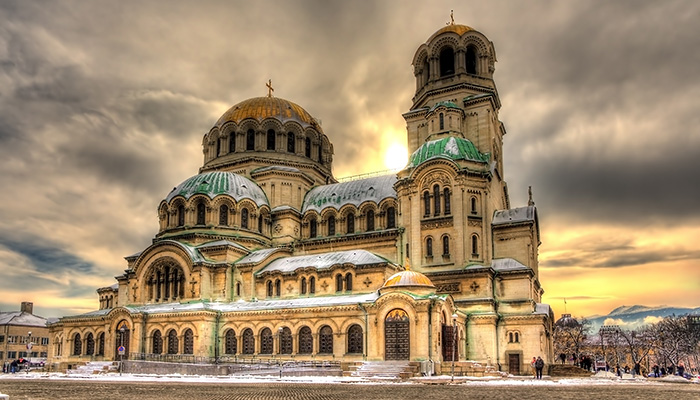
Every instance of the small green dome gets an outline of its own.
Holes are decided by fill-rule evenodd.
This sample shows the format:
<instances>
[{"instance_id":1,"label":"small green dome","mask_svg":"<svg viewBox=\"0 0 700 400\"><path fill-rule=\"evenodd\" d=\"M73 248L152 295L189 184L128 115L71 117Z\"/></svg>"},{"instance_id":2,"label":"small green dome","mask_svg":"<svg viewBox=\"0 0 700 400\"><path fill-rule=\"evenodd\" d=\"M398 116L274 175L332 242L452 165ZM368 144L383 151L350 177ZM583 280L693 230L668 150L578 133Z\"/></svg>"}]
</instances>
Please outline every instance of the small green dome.
<instances>
[{"instance_id":1,"label":"small green dome","mask_svg":"<svg viewBox=\"0 0 700 400\"><path fill-rule=\"evenodd\" d=\"M426 142L411 155L409 161L407 168L411 168L416 167L426 161L436 158L445 158L455 160L465 160L486 163L490 160L488 154L481 154L472 142L466 139L452 136L438 139Z\"/></svg>"},{"instance_id":2,"label":"small green dome","mask_svg":"<svg viewBox=\"0 0 700 400\"><path fill-rule=\"evenodd\" d=\"M203 194L213 199L218 195L227 195L232 197L238 201L247 198L255 202L257 206L269 205L266 195L263 191L257 184L243 176L231 172L219 171L214 171L200 174L190 177L170 192L164 201L169 202L177 196L182 196L187 199L197 194Z\"/></svg>"}]
</instances>

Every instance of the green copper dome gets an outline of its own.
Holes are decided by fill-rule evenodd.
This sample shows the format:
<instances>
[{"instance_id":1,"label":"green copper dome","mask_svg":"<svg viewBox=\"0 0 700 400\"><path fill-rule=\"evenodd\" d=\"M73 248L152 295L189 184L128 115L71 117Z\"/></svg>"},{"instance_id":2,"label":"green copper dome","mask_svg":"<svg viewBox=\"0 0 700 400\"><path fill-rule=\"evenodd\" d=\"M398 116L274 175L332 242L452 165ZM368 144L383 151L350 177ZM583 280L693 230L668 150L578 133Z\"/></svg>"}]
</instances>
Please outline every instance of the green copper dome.
<instances>
[{"instance_id":1,"label":"green copper dome","mask_svg":"<svg viewBox=\"0 0 700 400\"><path fill-rule=\"evenodd\" d=\"M202 173L189 178L171 191L166 198L167 203L177 196L182 196L187 199L197 194L203 194L212 199L219 195L227 195L232 197L238 201L247 198L255 202L257 206L265 205L269 205L265 193L257 184L243 176L231 172L215 171L214 172Z\"/></svg>"},{"instance_id":2,"label":"green copper dome","mask_svg":"<svg viewBox=\"0 0 700 400\"><path fill-rule=\"evenodd\" d=\"M417 166L428 160L436 158L445 158L455 160L464 160L487 163L489 159L488 154L481 154L471 141L463 138L455 137L446 137L426 142L411 155L409 161L407 168L412 168Z\"/></svg>"}]
</instances>

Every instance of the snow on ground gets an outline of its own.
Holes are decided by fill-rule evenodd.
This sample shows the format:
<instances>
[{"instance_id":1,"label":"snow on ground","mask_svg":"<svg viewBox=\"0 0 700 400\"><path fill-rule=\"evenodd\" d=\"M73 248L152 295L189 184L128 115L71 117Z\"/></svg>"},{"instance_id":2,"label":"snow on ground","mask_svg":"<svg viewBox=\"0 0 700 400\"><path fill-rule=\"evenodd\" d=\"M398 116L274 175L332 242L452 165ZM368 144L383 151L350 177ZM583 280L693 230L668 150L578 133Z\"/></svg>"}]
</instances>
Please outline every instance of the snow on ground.
<instances>
[{"instance_id":1,"label":"snow on ground","mask_svg":"<svg viewBox=\"0 0 700 400\"><path fill-rule=\"evenodd\" d=\"M180 382L203 383L313 383L318 384L341 383L366 384L451 384L451 377L446 375L417 378L405 381L398 381L390 379L355 377L284 376L280 379L279 375L257 376L198 376L173 374L169 375L134 374L126 374L121 375L117 373L99 374L75 374L32 372L30 373L0 374L0 380L53 379L98 381L137 382ZM510 376L506 378L484 377L454 377L454 384L460 384L486 386L552 386L567 385L571 386L588 385L616 385L620 384L643 385L657 385L673 383L691 383L700 384L700 379L696 378L690 381L679 377L669 377L658 379L620 379L616 377L596 378L553 378L545 376L541 381L531 378Z\"/></svg>"}]
</instances>

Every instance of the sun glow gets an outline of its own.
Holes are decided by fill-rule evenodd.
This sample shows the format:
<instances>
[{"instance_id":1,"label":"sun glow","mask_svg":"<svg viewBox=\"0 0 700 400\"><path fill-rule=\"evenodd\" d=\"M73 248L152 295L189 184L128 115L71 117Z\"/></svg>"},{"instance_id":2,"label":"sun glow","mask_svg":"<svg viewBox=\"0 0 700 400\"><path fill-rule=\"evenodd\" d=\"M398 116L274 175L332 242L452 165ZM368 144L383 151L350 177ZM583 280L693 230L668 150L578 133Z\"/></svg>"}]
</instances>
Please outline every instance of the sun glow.
<instances>
[{"instance_id":1,"label":"sun glow","mask_svg":"<svg viewBox=\"0 0 700 400\"><path fill-rule=\"evenodd\" d=\"M385 154L384 162L387 169L396 170L403 168L406 164L408 159L407 149L404 145L395 142L390 145L386 151Z\"/></svg>"}]
</instances>

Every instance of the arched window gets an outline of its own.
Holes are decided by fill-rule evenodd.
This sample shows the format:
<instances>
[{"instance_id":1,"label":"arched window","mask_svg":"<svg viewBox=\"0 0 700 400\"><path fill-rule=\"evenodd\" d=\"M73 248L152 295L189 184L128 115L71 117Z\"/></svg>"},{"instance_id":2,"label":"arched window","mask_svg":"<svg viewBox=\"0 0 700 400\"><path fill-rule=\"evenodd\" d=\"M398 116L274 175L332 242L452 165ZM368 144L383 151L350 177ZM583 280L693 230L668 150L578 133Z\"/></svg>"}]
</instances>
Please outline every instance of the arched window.
<instances>
[{"instance_id":1,"label":"arched window","mask_svg":"<svg viewBox=\"0 0 700 400\"><path fill-rule=\"evenodd\" d=\"M163 340L161 332L159 330L155 330L153 333L152 338L152 353L155 354L162 354L163 350Z\"/></svg>"},{"instance_id":2,"label":"arched window","mask_svg":"<svg viewBox=\"0 0 700 400\"><path fill-rule=\"evenodd\" d=\"M327 324L320 329L319 338L319 354L333 354L333 337L332 330Z\"/></svg>"},{"instance_id":3,"label":"arched window","mask_svg":"<svg viewBox=\"0 0 700 400\"><path fill-rule=\"evenodd\" d=\"M299 330L298 339L298 354L311 354L313 351L313 339L310 327L304 326Z\"/></svg>"},{"instance_id":4,"label":"arched window","mask_svg":"<svg viewBox=\"0 0 700 400\"><path fill-rule=\"evenodd\" d=\"M275 282L275 295L278 297L282 296L281 295L281 282L278 278Z\"/></svg>"},{"instance_id":5,"label":"arched window","mask_svg":"<svg viewBox=\"0 0 700 400\"><path fill-rule=\"evenodd\" d=\"M226 331L225 338L225 346L224 353L227 354L237 354L237 340L235 332L233 329L230 329Z\"/></svg>"},{"instance_id":6,"label":"arched window","mask_svg":"<svg viewBox=\"0 0 700 400\"><path fill-rule=\"evenodd\" d=\"M168 344L167 342L168 347L167 352L169 354L177 354L178 352L178 346L179 348L177 333L174 329L171 329L168 333Z\"/></svg>"},{"instance_id":7,"label":"arched window","mask_svg":"<svg viewBox=\"0 0 700 400\"><path fill-rule=\"evenodd\" d=\"M185 330L184 335L184 347L183 354L193 354L193 349L194 345L193 341L194 339L192 330L188 328L188 329Z\"/></svg>"},{"instance_id":8,"label":"arched window","mask_svg":"<svg viewBox=\"0 0 700 400\"><path fill-rule=\"evenodd\" d=\"M230 132L229 141L229 153L234 153L235 151L235 132Z\"/></svg>"},{"instance_id":9,"label":"arched window","mask_svg":"<svg viewBox=\"0 0 700 400\"><path fill-rule=\"evenodd\" d=\"M255 150L255 133L253 129L249 129L247 132L246 137L246 150Z\"/></svg>"},{"instance_id":10,"label":"arched window","mask_svg":"<svg viewBox=\"0 0 700 400\"><path fill-rule=\"evenodd\" d=\"M367 213L366 218L367 231L373 231L375 228L375 214L373 210L369 210Z\"/></svg>"},{"instance_id":11,"label":"arched window","mask_svg":"<svg viewBox=\"0 0 700 400\"><path fill-rule=\"evenodd\" d=\"M102 356L104 355L105 341L105 334L106 333L102 332L98 335L97 348L97 354L95 355Z\"/></svg>"},{"instance_id":12,"label":"arched window","mask_svg":"<svg viewBox=\"0 0 700 400\"><path fill-rule=\"evenodd\" d=\"M243 333L243 354L254 354L255 352L255 340L253 332L250 328L247 328Z\"/></svg>"},{"instance_id":13,"label":"arched window","mask_svg":"<svg viewBox=\"0 0 700 400\"><path fill-rule=\"evenodd\" d=\"M354 324L349 327L347 337L347 352L351 354L363 354L363 334L362 329L359 324Z\"/></svg>"},{"instance_id":14,"label":"arched window","mask_svg":"<svg viewBox=\"0 0 700 400\"><path fill-rule=\"evenodd\" d=\"M477 74L477 56L475 48L472 46L468 46L466 52L466 72L469 74Z\"/></svg>"},{"instance_id":15,"label":"arched window","mask_svg":"<svg viewBox=\"0 0 700 400\"><path fill-rule=\"evenodd\" d=\"M429 191L426 190L423 194L424 210L424 216L429 218L430 214L430 208L431 210L430 203L430 195Z\"/></svg>"},{"instance_id":16,"label":"arched window","mask_svg":"<svg viewBox=\"0 0 700 400\"><path fill-rule=\"evenodd\" d=\"M248 225L249 219L249 212L247 208L243 208L241 211L241 228L244 229L248 229L249 223Z\"/></svg>"},{"instance_id":17,"label":"arched window","mask_svg":"<svg viewBox=\"0 0 700 400\"><path fill-rule=\"evenodd\" d=\"M296 151L295 138L295 134L292 132L288 132L287 137L287 151L291 153L295 153Z\"/></svg>"},{"instance_id":18,"label":"arched window","mask_svg":"<svg viewBox=\"0 0 700 400\"><path fill-rule=\"evenodd\" d=\"M82 344L81 335L77 332L74 337L73 350L73 355L81 355L82 349Z\"/></svg>"},{"instance_id":19,"label":"arched window","mask_svg":"<svg viewBox=\"0 0 700 400\"><path fill-rule=\"evenodd\" d=\"M305 277L304 276L301 280L301 284L300 291L301 294L306 294L307 292L307 281Z\"/></svg>"},{"instance_id":20,"label":"arched window","mask_svg":"<svg viewBox=\"0 0 700 400\"><path fill-rule=\"evenodd\" d=\"M346 233L349 234L353 234L355 231L355 214L351 212L347 214L346 221Z\"/></svg>"},{"instance_id":21,"label":"arched window","mask_svg":"<svg viewBox=\"0 0 700 400\"><path fill-rule=\"evenodd\" d=\"M309 293L311 294L315 294L315 281L316 283L315 277L310 277L309 282Z\"/></svg>"},{"instance_id":22,"label":"arched window","mask_svg":"<svg viewBox=\"0 0 700 400\"><path fill-rule=\"evenodd\" d=\"M345 276L345 290L348 291L352 291L352 275L351 273L347 273Z\"/></svg>"},{"instance_id":23,"label":"arched window","mask_svg":"<svg viewBox=\"0 0 700 400\"><path fill-rule=\"evenodd\" d=\"M221 154L221 144L220 146L221 141L222 140L218 139L216 141L216 156L222 155Z\"/></svg>"},{"instance_id":24,"label":"arched window","mask_svg":"<svg viewBox=\"0 0 700 400\"><path fill-rule=\"evenodd\" d=\"M423 83L426 84L430 79L430 63L428 59L426 58L423 64L424 76L425 78Z\"/></svg>"},{"instance_id":25,"label":"arched window","mask_svg":"<svg viewBox=\"0 0 700 400\"><path fill-rule=\"evenodd\" d=\"M426 256L428 257L432 257L433 255L433 242L432 238L428 237L426 240Z\"/></svg>"},{"instance_id":26,"label":"arched window","mask_svg":"<svg viewBox=\"0 0 700 400\"><path fill-rule=\"evenodd\" d=\"M395 209L394 207L391 207L387 208L387 229L395 228L396 226L396 220Z\"/></svg>"},{"instance_id":27,"label":"arched window","mask_svg":"<svg viewBox=\"0 0 700 400\"><path fill-rule=\"evenodd\" d=\"M344 280L342 275L341 274L337 274L336 277L335 282L336 280L336 292L342 292L343 290L343 284Z\"/></svg>"},{"instance_id":28,"label":"arched window","mask_svg":"<svg viewBox=\"0 0 700 400\"><path fill-rule=\"evenodd\" d=\"M238 282L236 284L236 296L241 296L241 284L242 283Z\"/></svg>"},{"instance_id":29,"label":"arched window","mask_svg":"<svg viewBox=\"0 0 700 400\"><path fill-rule=\"evenodd\" d=\"M514 342L519 343L519 334L520 333L516 332L514 334Z\"/></svg>"},{"instance_id":30,"label":"arched window","mask_svg":"<svg viewBox=\"0 0 700 400\"><path fill-rule=\"evenodd\" d=\"M292 354L293 340L291 330L287 327L283 327L280 332L280 336L279 351L280 354Z\"/></svg>"},{"instance_id":31,"label":"arched window","mask_svg":"<svg viewBox=\"0 0 700 400\"><path fill-rule=\"evenodd\" d=\"M180 204L182 205L178 205L177 210L177 226L184 226L185 222L185 212L184 205Z\"/></svg>"},{"instance_id":32,"label":"arched window","mask_svg":"<svg viewBox=\"0 0 700 400\"><path fill-rule=\"evenodd\" d=\"M315 218L312 218L310 221L309 226L310 224L310 232L309 237L311 238L315 238L317 235L317 222Z\"/></svg>"},{"instance_id":33,"label":"arched window","mask_svg":"<svg viewBox=\"0 0 700 400\"><path fill-rule=\"evenodd\" d=\"M472 197L470 200L470 209L472 214L477 214L477 201L476 197Z\"/></svg>"},{"instance_id":34,"label":"arched window","mask_svg":"<svg viewBox=\"0 0 700 400\"><path fill-rule=\"evenodd\" d=\"M444 202L445 208L445 215L450 215L451 213L451 198L450 189L448 188L444 188L443 191Z\"/></svg>"},{"instance_id":35,"label":"arched window","mask_svg":"<svg viewBox=\"0 0 700 400\"><path fill-rule=\"evenodd\" d=\"M266 284L267 290L267 297L273 297L273 282L270 280L268 280Z\"/></svg>"},{"instance_id":36,"label":"arched window","mask_svg":"<svg viewBox=\"0 0 700 400\"><path fill-rule=\"evenodd\" d=\"M219 225L223 226L227 226L228 224L228 210L229 210L227 205L221 205L219 209Z\"/></svg>"},{"instance_id":37,"label":"arched window","mask_svg":"<svg viewBox=\"0 0 700 400\"><path fill-rule=\"evenodd\" d=\"M305 156L309 158L311 158L311 139L307 137L305 140Z\"/></svg>"},{"instance_id":38,"label":"arched window","mask_svg":"<svg viewBox=\"0 0 700 400\"><path fill-rule=\"evenodd\" d=\"M263 217L264 216L260 215L258 217L258 232L261 233L263 232Z\"/></svg>"},{"instance_id":39,"label":"arched window","mask_svg":"<svg viewBox=\"0 0 700 400\"><path fill-rule=\"evenodd\" d=\"M260 334L260 344L261 342L260 354L273 354L273 338L270 328L264 328Z\"/></svg>"},{"instance_id":40,"label":"arched window","mask_svg":"<svg viewBox=\"0 0 700 400\"><path fill-rule=\"evenodd\" d=\"M205 204L201 202L197 204L197 225L205 225L206 209L206 208Z\"/></svg>"},{"instance_id":41,"label":"arched window","mask_svg":"<svg viewBox=\"0 0 700 400\"><path fill-rule=\"evenodd\" d=\"M85 354L88 355L94 355L95 345L94 337L92 333L88 333L86 337L86 349Z\"/></svg>"},{"instance_id":42,"label":"arched window","mask_svg":"<svg viewBox=\"0 0 700 400\"><path fill-rule=\"evenodd\" d=\"M439 130L444 130L444 115L443 113L439 113Z\"/></svg>"},{"instance_id":43,"label":"arched window","mask_svg":"<svg viewBox=\"0 0 700 400\"><path fill-rule=\"evenodd\" d=\"M455 65L454 54L454 50L450 47L444 47L440 52L440 77L448 76L449 75L454 74L455 70L454 63Z\"/></svg>"},{"instance_id":44,"label":"arched window","mask_svg":"<svg viewBox=\"0 0 700 400\"><path fill-rule=\"evenodd\" d=\"M478 239L476 235L472 235L471 240L472 256L474 257L478 256Z\"/></svg>"},{"instance_id":45,"label":"arched window","mask_svg":"<svg viewBox=\"0 0 700 400\"><path fill-rule=\"evenodd\" d=\"M329 216L327 221L328 225L328 235L331 236L335 235L336 231L336 221L335 216Z\"/></svg>"},{"instance_id":46,"label":"arched window","mask_svg":"<svg viewBox=\"0 0 700 400\"><path fill-rule=\"evenodd\" d=\"M267 144L266 149L269 150L275 150L275 148L276 134L274 130L271 129L267 131L267 137L266 135L267 140Z\"/></svg>"},{"instance_id":47,"label":"arched window","mask_svg":"<svg viewBox=\"0 0 700 400\"><path fill-rule=\"evenodd\" d=\"M437 184L433 186L433 191L434 215L437 216L440 214L441 207L440 206L440 191L439 184L438 186Z\"/></svg>"},{"instance_id":48,"label":"arched window","mask_svg":"<svg viewBox=\"0 0 700 400\"><path fill-rule=\"evenodd\" d=\"M449 256L450 252L450 246L449 237L446 235L442 237L443 252L443 256Z\"/></svg>"}]
</instances>

